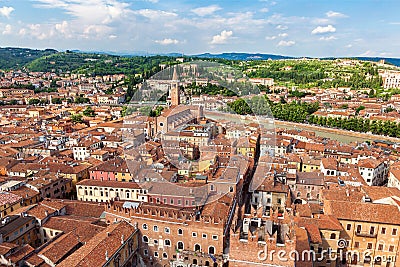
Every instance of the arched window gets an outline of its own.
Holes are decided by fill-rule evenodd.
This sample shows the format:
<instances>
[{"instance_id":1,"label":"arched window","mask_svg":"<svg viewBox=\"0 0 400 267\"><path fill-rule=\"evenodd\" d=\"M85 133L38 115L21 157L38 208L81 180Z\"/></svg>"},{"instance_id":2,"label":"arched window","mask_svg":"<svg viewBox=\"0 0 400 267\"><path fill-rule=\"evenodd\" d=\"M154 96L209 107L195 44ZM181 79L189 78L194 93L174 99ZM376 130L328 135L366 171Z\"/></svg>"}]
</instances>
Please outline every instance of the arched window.
<instances>
[{"instance_id":1,"label":"arched window","mask_svg":"<svg viewBox=\"0 0 400 267\"><path fill-rule=\"evenodd\" d=\"M147 236L143 236L143 238L142 238L144 243L148 243L148 241L149 241Z\"/></svg>"},{"instance_id":2,"label":"arched window","mask_svg":"<svg viewBox=\"0 0 400 267\"><path fill-rule=\"evenodd\" d=\"M177 248L181 250L185 249L184 248L184 243L181 241L180 240L177 244Z\"/></svg>"},{"instance_id":3,"label":"arched window","mask_svg":"<svg viewBox=\"0 0 400 267\"><path fill-rule=\"evenodd\" d=\"M178 229L178 235L183 235L183 230L182 229Z\"/></svg>"},{"instance_id":4,"label":"arched window","mask_svg":"<svg viewBox=\"0 0 400 267\"><path fill-rule=\"evenodd\" d=\"M198 262L197 259L193 259L193 265L197 265Z\"/></svg>"},{"instance_id":5,"label":"arched window","mask_svg":"<svg viewBox=\"0 0 400 267\"><path fill-rule=\"evenodd\" d=\"M211 254L215 254L215 248L212 246L211 245L208 249L208 253Z\"/></svg>"},{"instance_id":6,"label":"arched window","mask_svg":"<svg viewBox=\"0 0 400 267\"><path fill-rule=\"evenodd\" d=\"M164 240L164 245L167 246L171 246L171 241L169 239L165 239L167 240Z\"/></svg>"},{"instance_id":7,"label":"arched window","mask_svg":"<svg viewBox=\"0 0 400 267\"><path fill-rule=\"evenodd\" d=\"M148 228L147 224L144 223L142 226L143 231L144 230L148 230Z\"/></svg>"},{"instance_id":8,"label":"arched window","mask_svg":"<svg viewBox=\"0 0 400 267\"><path fill-rule=\"evenodd\" d=\"M336 239L336 235L337 234L333 233L330 235L330 239Z\"/></svg>"},{"instance_id":9,"label":"arched window","mask_svg":"<svg viewBox=\"0 0 400 267\"><path fill-rule=\"evenodd\" d=\"M166 252L162 252L164 253L162 255L165 260L166 258L167 260L168 256Z\"/></svg>"},{"instance_id":10,"label":"arched window","mask_svg":"<svg viewBox=\"0 0 400 267\"><path fill-rule=\"evenodd\" d=\"M153 226L153 231L156 232L158 232L158 226L156 225Z\"/></svg>"},{"instance_id":11,"label":"arched window","mask_svg":"<svg viewBox=\"0 0 400 267\"><path fill-rule=\"evenodd\" d=\"M194 249L194 251L196 251L200 252L201 250L201 246L199 244L195 244Z\"/></svg>"}]
</instances>

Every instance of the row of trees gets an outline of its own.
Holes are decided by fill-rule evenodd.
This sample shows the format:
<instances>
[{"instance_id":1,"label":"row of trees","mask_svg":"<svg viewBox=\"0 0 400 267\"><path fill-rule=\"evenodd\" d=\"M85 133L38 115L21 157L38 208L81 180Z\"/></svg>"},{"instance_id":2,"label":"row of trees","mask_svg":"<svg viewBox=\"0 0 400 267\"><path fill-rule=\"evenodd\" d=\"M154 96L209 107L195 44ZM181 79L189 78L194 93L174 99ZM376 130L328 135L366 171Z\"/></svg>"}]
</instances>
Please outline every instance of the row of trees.
<instances>
[{"instance_id":1,"label":"row of trees","mask_svg":"<svg viewBox=\"0 0 400 267\"><path fill-rule=\"evenodd\" d=\"M311 103L307 103L299 101L294 101L290 103L272 102L267 98L262 96L257 96L250 99L245 99L241 98L233 102L228 104L231 112L242 115L250 114L253 115L268 115L280 120L289 121L299 123L307 123L321 126L366 133L366 132L370 132L374 134L395 137L400 137L400 123L390 121L372 120L359 117L348 118L340 117L335 118L331 117L317 116L312 114L318 110L319 106L318 102Z\"/></svg>"},{"instance_id":2,"label":"row of trees","mask_svg":"<svg viewBox=\"0 0 400 267\"><path fill-rule=\"evenodd\" d=\"M261 115L272 116L277 119L287 121L302 123L306 122L309 115L310 115L317 111L319 107L319 102L309 103L298 101L294 101L290 103L276 103L271 101L265 96L256 96L249 99L245 99L241 98L231 103L228 103L228 108L229 106L231 112L242 115L250 114L253 115Z\"/></svg>"},{"instance_id":3,"label":"row of trees","mask_svg":"<svg viewBox=\"0 0 400 267\"><path fill-rule=\"evenodd\" d=\"M359 132L370 132L374 134L380 135L384 135L394 137L400 137L400 123L389 121L373 120L355 117L353 118L338 118L326 117L311 115L308 119L308 123L328 127L354 131Z\"/></svg>"}]
</instances>

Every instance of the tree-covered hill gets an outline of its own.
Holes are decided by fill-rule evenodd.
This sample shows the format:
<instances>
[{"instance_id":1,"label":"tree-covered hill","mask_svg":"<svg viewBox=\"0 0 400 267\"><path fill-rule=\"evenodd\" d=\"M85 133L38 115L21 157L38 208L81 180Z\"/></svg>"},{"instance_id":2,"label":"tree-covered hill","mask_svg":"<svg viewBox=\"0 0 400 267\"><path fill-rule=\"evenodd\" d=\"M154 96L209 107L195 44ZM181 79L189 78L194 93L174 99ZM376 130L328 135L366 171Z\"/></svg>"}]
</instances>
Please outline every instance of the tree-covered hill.
<instances>
[{"instance_id":1,"label":"tree-covered hill","mask_svg":"<svg viewBox=\"0 0 400 267\"><path fill-rule=\"evenodd\" d=\"M7 47L3 48L0 48L0 69L6 70L9 69L17 69L21 68L30 62L38 58L56 53L58 52L52 49L40 50L31 49L23 48L16 48Z\"/></svg>"},{"instance_id":2,"label":"tree-covered hill","mask_svg":"<svg viewBox=\"0 0 400 267\"><path fill-rule=\"evenodd\" d=\"M159 64L171 62L173 59L166 56L160 56L144 57L140 56L132 57L117 56L104 54L98 54L80 53L67 51L54 54L36 59L26 65L26 68L31 71L54 72L63 73L68 72L75 73L79 73L91 75L120 74L144 74L153 72L157 69Z\"/></svg>"}]
</instances>

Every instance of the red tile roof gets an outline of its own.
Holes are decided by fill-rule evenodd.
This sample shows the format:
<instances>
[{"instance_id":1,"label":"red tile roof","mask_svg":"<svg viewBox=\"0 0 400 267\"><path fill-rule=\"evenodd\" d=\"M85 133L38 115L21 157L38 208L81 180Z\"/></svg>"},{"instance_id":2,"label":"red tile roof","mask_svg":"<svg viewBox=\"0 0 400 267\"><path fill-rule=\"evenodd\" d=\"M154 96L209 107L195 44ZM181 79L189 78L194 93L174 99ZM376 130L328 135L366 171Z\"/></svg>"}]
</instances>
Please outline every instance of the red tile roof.
<instances>
[{"instance_id":1,"label":"red tile roof","mask_svg":"<svg viewBox=\"0 0 400 267\"><path fill-rule=\"evenodd\" d=\"M122 238L125 242L136 230L132 225L125 221L121 221L121 222L110 225L106 229L95 236L82 247L59 264L58 267L86 267L101 266L106 263L106 257L105 259L106 251L110 258L117 252L121 245Z\"/></svg>"}]
</instances>

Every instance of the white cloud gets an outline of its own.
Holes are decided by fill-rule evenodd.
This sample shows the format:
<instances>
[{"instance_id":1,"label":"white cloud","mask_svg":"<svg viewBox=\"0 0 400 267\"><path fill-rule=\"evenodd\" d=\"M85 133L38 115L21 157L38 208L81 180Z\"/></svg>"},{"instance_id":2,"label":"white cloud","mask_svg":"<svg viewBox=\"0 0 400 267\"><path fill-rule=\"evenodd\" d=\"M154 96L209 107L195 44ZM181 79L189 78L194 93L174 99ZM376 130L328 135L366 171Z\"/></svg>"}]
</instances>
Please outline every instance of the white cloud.
<instances>
[{"instance_id":1,"label":"white cloud","mask_svg":"<svg viewBox=\"0 0 400 267\"><path fill-rule=\"evenodd\" d=\"M88 25L88 26L84 28L82 37L88 39L102 39L104 36L112 31L111 28L106 25L101 25L91 24L93 25Z\"/></svg>"},{"instance_id":2,"label":"white cloud","mask_svg":"<svg viewBox=\"0 0 400 267\"><path fill-rule=\"evenodd\" d=\"M129 4L115 0L36 0L37 4L34 6L41 8L58 8L63 9L65 13L69 14L81 23L88 24L107 24L124 18L130 13Z\"/></svg>"},{"instance_id":3,"label":"white cloud","mask_svg":"<svg viewBox=\"0 0 400 267\"><path fill-rule=\"evenodd\" d=\"M287 26L283 25L279 25L275 28L281 30L286 30L289 28Z\"/></svg>"},{"instance_id":4,"label":"white cloud","mask_svg":"<svg viewBox=\"0 0 400 267\"><path fill-rule=\"evenodd\" d=\"M118 37L115 35L109 35L108 38L111 39L115 39Z\"/></svg>"},{"instance_id":5,"label":"white cloud","mask_svg":"<svg viewBox=\"0 0 400 267\"><path fill-rule=\"evenodd\" d=\"M265 8L260 9L260 12L265 13L269 12L269 9L265 7Z\"/></svg>"},{"instance_id":6,"label":"white cloud","mask_svg":"<svg viewBox=\"0 0 400 267\"><path fill-rule=\"evenodd\" d=\"M311 33L313 34L317 34L332 33L336 32L336 28L335 27L331 25L326 25L328 26L323 27L325 26L319 26L314 29Z\"/></svg>"},{"instance_id":7,"label":"white cloud","mask_svg":"<svg viewBox=\"0 0 400 267\"><path fill-rule=\"evenodd\" d=\"M22 28L20 29L18 34L21 36L24 36L26 33L26 29Z\"/></svg>"},{"instance_id":8,"label":"white cloud","mask_svg":"<svg viewBox=\"0 0 400 267\"><path fill-rule=\"evenodd\" d=\"M268 36L264 39L269 40L274 40L278 37L276 36Z\"/></svg>"},{"instance_id":9,"label":"white cloud","mask_svg":"<svg viewBox=\"0 0 400 267\"><path fill-rule=\"evenodd\" d=\"M359 55L361 57L387 57L392 56L392 53L385 52L381 52L369 50L367 50L367 51Z\"/></svg>"},{"instance_id":10,"label":"white cloud","mask_svg":"<svg viewBox=\"0 0 400 267\"><path fill-rule=\"evenodd\" d=\"M191 10L194 13L199 16L205 16L210 15L219 10L222 8L217 5L211 5L209 6L196 8Z\"/></svg>"},{"instance_id":11,"label":"white cloud","mask_svg":"<svg viewBox=\"0 0 400 267\"><path fill-rule=\"evenodd\" d=\"M283 37L283 38L288 36L288 34L286 33L282 33L277 36L282 37Z\"/></svg>"},{"instance_id":12,"label":"white cloud","mask_svg":"<svg viewBox=\"0 0 400 267\"><path fill-rule=\"evenodd\" d=\"M330 41L338 39L334 36L322 36L324 37L320 37L319 40L326 41Z\"/></svg>"},{"instance_id":13,"label":"white cloud","mask_svg":"<svg viewBox=\"0 0 400 267\"><path fill-rule=\"evenodd\" d=\"M315 25L325 24L329 24L332 23L332 19L328 18L314 18L316 19L312 19L311 23Z\"/></svg>"},{"instance_id":14,"label":"white cloud","mask_svg":"<svg viewBox=\"0 0 400 267\"><path fill-rule=\"evenodd\" d=\"M343 18L348 17L344 14L339 12L332 11L328 11L326 14L327 17L330 18Z\"/></svg>"},{"instance_id":15,"label":"white cloud","mask_svg":"<svg viewBox=\"0 0 400 267\"><path fill-rule=\"evenodd\" d=\"M180 42L178 40L169 38L166 38L162 40L156 40L155 42L162 45L166 45L177 44Z\"/></svg>"},{"instance_id":16,"label":"white cloud","mask_svg":"<svg viewBox=\"0 0 400 267\"><path fill-rule=\"evenodd\" d=\"M213 36L213 38L211 42L211 44L225 44L229 38L233 35L233 33L232 31L228 31L224 30L218 35Z\"/></svg>"},{"instance_id":17,"label":"white cloud","mask_svg":"<svg viewBox=\"0 0 400 267\"><path fill-rule=\"evenodd\" d=\"M13 7L11 7L4 6L0 8L0 15L9 18L10 14L15 10Z\"/></svg>"},{"instance_id":18,"label":"white cloud","mask_svg":"<svg viewBox=\"0 0 400 267\"><path fill-rule=\"evenodd\" d=\"M364 57L375 56L376 54L376 52L369 50L368 50L363 53L358 56Z\"/></svg>"},{"instance_id":19,"label":"white cloud","mask_svg":"<svg viewBox=\"0 0 400 267\"><path fill-rule=\"evenodd\" d=\"M344 47L349 48L353 47L353 45L351 44L349 44Z\"/></svg>"},{"instance_id":20,"label":"white cloud","mask_svg":"<svg viewBox=\"0 0 400 267\"><path fill-rule=\"evenodd\" d=\"M66 38L70 38L71 36L71 35L68 22L66 21L61 22L63 23L59 23L55 25L55 27L56 31L60 33Z\"/></svg>"},{"instance_id":21,"label":"white cloud","mask_svg":"<svg viewBox=\"0 0 400 267\"><path fill-rule=\"evenodd\" d=\"M5 27L3 32L2 33L3 35L7 35L12 33L12 28L10 24L7 24Z\"/></svg>"},{"instance_id":22,"label":"white cloud","mask_svg":"<svg viewBox=\"0 0 400 267\"><path fill-rule=\"evenodd\" d=\"M285 47L289 47L295 45L295 41L285 41L283 40L279 42L278 45L278 46Z\"/></svg>"},{"instance_id":23,"label":"white cloud","mask_svg":"<svg viewBox=\"0 0 400 267\"><path fill-rule=\"evenodd\" d=\"M157 19L157 20L161 18L171 18L179 16L176 13L172 12L163 11L159 10L147 9L140 9L142 10L137 10L133 12L136 14L137 14L141 15L150 19Z\"/></svg>"}]
</instances>

